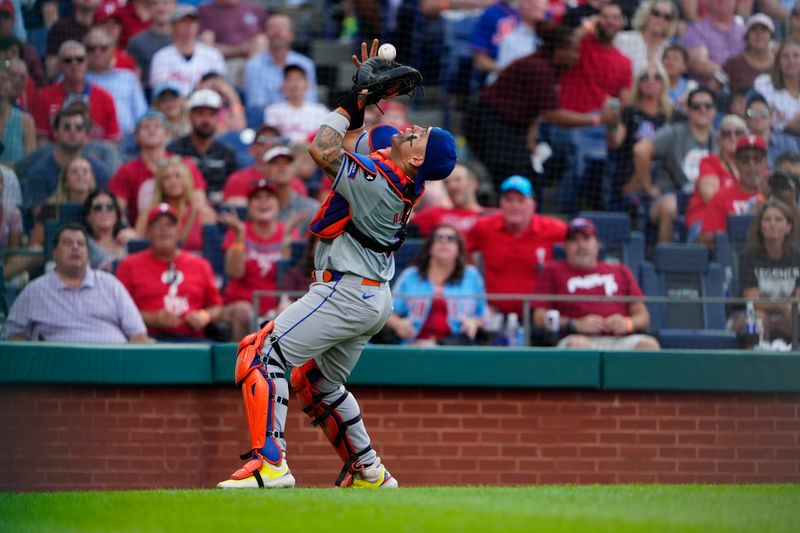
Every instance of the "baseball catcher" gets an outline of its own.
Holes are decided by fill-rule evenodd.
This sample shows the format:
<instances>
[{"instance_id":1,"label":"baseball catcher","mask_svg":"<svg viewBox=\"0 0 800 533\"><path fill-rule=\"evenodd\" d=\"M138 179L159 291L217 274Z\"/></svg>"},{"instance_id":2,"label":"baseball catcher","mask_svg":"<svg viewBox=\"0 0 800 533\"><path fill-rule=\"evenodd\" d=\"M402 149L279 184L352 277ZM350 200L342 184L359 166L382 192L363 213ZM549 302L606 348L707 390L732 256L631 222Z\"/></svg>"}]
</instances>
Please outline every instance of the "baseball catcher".
<instances>
[{"instance_id":1,"label":"baseball catcher","mask_svg":"<svg viewBox=\"0 0 800 533\"><path fill-rule=\"evenodd\" d=\"M368 54L366 43L362 43L361 60L352 56L357 68L353 89L321 125L310 149L312 158L333 182L333 190L311 222L311 232L320 237L309 292L257 332L245 337L239 345L235 376L236 383L242 390L250 435L250 449L241 457L248 462L217 486L224 488L291 487L296 483L287 464L284 428L288 402L288 376L300 407L324 433L344 464L335 484L341 487L390 488L399 485L372 447L358 403L344 385L368 340L383 327L390 313L392 300L389 284L395 269L393 254L405 239L405 227L413 208L423 193L426 181L445 179L456 165L455 141L450 133L440 128L414 125L401 132L390 126L380 125L367 132L363 126L365 106L401 94L411 94L422 78L415 69L375 58L379 43L375 39Z\"/></svg>"}]
</instances>

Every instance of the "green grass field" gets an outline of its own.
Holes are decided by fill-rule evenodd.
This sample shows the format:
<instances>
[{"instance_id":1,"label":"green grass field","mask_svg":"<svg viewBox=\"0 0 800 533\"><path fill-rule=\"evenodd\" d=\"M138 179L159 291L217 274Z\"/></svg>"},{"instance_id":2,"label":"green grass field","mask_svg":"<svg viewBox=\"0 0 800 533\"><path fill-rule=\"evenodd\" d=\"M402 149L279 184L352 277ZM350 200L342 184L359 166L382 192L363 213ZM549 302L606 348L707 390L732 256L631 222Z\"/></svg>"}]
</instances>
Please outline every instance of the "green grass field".
<instances>
[{"instance_id":1,"label":"green grass field","mask_svg":"<svg viewBox=\"0 0 800 533\"><path fill-rule=\"evenodd\" d=\"M618 486L463 487L403 488L396 491L360 491L329 489L300 489L276 491L230 491L208 490L0 494L0 532L49 531L57 532L176 531L249 531L270 532L381 531L446 532L478 531L597 532L738 532L759 533L800 531L800 485L626 485Z\"/></svg>"}]
</instances>

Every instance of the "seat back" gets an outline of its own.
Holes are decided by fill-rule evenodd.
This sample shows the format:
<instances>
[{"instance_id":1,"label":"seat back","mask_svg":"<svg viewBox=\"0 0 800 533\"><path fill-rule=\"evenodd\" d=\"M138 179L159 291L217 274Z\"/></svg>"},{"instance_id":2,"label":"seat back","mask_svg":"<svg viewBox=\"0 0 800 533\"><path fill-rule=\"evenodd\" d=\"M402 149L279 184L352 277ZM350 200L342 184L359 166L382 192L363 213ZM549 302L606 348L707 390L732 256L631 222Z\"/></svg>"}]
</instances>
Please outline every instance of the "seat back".
<instances>
[{"instance_id":1,"label":"seat back","mask_svg":"<svg viewBox=\"0 0 800 533\"><path fill-rule=\"evenodd\" d=\"M149 241L146 239L130 239L127 244L127 251L129 255L135 253L145 250L149 247Z\"/></svg>"},{"instance_id":2,"label":"seat back","mask_svg":"<svg viewBox=\"0 0 800 533\"><path fill-rule=\"evenodd\" d=\"M639 266L645 259L645 238L643 233L636 231L631 231L629 214L624 212L612 212L584 211L578 215L588 219L594 223L598 233L598 237L601 241L605 250L606 259L616 260L626 265L634 273L638 272Z\"/></svg>"},{"instance_id":3,"label":"seat back","mask_svg":"<svg viewBox=\"0 0 800 533\"><path fill-rule=\"evenodd\" d=\"M224 277L225 273L225 257L222 248L224 234L219 225L215 223L203 225L203 243L202 256L211 264L214 274L220 277Z\"/></svg>"},{"instance_id":4,"label":"seat back","mask_svg":"<svg viewBox=\"0 0 800 533\"><path fill-rule=\"evenodd\" d=\"M754 214L745 214L743 215L728 215L727 220L727 233L729 241L735 250L740 251L745 247L750 226L754 218Z\"/></svg>"},{"instance_id":5,"label":"seat back","mask_svg":"<svg viewBox=\"0 0 800 533\"><path fill-rule=\"evenodd\" d=\"M395 266L395 274L392 282L394 282L403 270L416 260L424 244L424 239L416 238L408 238L403 244L394 254Z\"/></svg>"}]
</instances>

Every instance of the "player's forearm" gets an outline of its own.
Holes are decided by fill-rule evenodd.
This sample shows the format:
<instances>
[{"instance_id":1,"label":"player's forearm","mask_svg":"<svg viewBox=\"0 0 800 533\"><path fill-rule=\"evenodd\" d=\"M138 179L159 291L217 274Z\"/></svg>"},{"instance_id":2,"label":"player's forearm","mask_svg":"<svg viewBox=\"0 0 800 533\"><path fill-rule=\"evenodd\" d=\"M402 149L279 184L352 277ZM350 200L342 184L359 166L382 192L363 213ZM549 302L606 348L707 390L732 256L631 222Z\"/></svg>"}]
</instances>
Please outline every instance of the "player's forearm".
<instances>
[{"instance_id":1,"label":"player's forearm","mask_svg":"<svg viewBox=\"0 0 800 533\"><path fill-rule=\"evenodd\" d=\"M327 174L332 177L336 176L341 165L344 151L343 142L351 119L343 109L339 108L329 114L319 129L309 149L309 153L317 165Z\"/></svg>"}]
</instances>

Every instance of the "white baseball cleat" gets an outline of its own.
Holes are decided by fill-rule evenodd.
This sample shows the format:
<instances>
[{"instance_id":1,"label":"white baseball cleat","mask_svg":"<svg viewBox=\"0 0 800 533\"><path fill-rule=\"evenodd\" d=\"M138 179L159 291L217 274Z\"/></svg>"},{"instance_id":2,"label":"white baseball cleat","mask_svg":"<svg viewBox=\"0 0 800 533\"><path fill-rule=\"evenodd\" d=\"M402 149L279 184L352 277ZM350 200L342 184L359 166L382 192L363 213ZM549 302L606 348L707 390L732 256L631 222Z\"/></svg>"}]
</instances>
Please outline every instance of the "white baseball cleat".
<instances>
[{"instance_id":1,"label":"white baseball cleat","mask_svg":"<svg viewBox=\"0 0 800 533\"><path fill-rule=\"evenodd\" d=\"M284 457L278 465L272 465L259 456L250 460L241 468L231 475L229 479L218 483L217 487L225 489L260 488L290 488L295 486L295 478L291 473Z\"/></svg>"}]
</instances>

